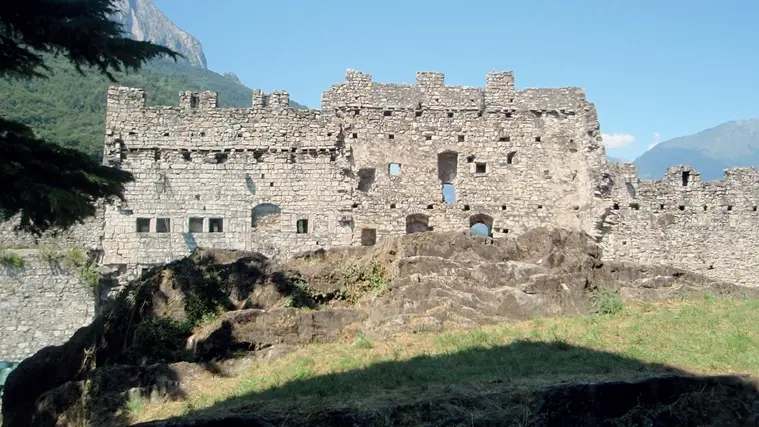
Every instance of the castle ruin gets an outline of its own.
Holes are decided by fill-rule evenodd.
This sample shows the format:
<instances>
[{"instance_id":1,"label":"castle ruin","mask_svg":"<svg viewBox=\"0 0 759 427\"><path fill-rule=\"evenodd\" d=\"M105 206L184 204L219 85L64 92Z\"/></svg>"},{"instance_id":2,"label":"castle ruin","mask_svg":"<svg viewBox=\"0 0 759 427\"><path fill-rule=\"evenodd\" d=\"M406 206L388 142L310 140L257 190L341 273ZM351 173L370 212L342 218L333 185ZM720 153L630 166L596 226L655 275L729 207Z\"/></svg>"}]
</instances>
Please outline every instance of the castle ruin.
<instances>
[{"instance_id":1,"label":"castle ruin","mask_svg":"<svg viewBox=\"0 0 759 427\"><path fill-rule=\"evenodd\" d=\"M447 86L441 73L419 72L414 85L375 83L370 75L349 70L344 81L323 92L321 110L290 109L288 93L253 91L251 108L218 108L215 92L181 92L179 106L147 107L142 89L113 86L108 89L104 163L133 172L136 180L127 186L126 202L103 206L97 216L65 233L68 242L85 245L98 254L98 263L119 273L124 281L146 269L187 255L198 246L257 251L272 257L287 257L298 252L335 247L373 245L390 236L429 231L462 232L475 228L495 239L509 238L533 227L548 225L586 231L602 245L604 258L648 264L668 264L743 285L757 285L753 274L759 264L753 235L759 223L759 173L751 168L728 169L724 181L701 182L698 172L686 166L671 167L663 181L640 181L633 165L607 162L596 111L580 88L516 90L513 72L489 72L484 87ZM0 274L0 298L13 294L10 274ZM0 242L29 241L3 228ZM24 352L0 346L0 359ZM28 334L17 332L15 341L29 340Z\"/></svg>"}]
</instances>

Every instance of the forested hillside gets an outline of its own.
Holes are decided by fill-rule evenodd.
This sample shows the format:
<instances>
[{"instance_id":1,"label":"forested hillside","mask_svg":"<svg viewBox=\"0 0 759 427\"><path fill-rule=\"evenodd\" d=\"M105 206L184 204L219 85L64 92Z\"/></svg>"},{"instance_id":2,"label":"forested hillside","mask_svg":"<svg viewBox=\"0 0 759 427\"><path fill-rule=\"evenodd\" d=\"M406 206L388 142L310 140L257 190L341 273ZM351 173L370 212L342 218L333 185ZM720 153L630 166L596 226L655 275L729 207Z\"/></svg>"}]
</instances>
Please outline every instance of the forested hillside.
<instances>
[{"instance_id":1,"label":"forested hillside","mask_svg":"<svg viewBox=\"0 0 759 427\"><path fill-rule=\"evenodd\" d=\"M107 87L110 83L106 77L96 73L88 73L83 78L65 58L45 58L53 73L49 79L35 79L27 81L0 80L0 116L30 125L38 136L65 146L77 148L100 159L104 139L105 113ZM219 105L223 107L251 107L251 89L234 80L211 71L166 59L162 59L147 65L137 74L116 73L118 84L145 89L148 105L178 105L178 92L186 90L211 90L219 93ZM296 103L291 102L291 106L305 108Z\"/></svg>"}]
</instances>

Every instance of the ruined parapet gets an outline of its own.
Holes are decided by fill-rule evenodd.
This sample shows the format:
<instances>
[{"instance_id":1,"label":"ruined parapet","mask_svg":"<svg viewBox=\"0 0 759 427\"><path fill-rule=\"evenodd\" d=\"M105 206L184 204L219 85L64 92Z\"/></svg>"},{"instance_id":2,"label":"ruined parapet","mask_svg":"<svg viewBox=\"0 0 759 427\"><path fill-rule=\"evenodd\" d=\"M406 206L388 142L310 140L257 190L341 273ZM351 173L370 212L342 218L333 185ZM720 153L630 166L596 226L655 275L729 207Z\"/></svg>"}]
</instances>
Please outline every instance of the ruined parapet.
<instances>
[{"instance_id":1,"label":"ruined parapet","mask_svg":"<svg viewBox=\"0 0 759 427\"><path fill-rule=\"evenodd\" d=\"M254 89L252 96L252 108L260 108L283 109L289 108L289 103L290 101L288 92L280 90L274 91L270 94L265 93L259 89Z\"/></svg>"},{"instance_id":2,"label":"ruined parapet","mask_svg":"<svg viewBox=\"0 0 759 427\"><path fill-rule=\"evenodd\" d=\"M759 232L759 171L753 168L727 168L723 181L703 181L698 171L686 164L669 167L662 180L631 180L632 185L619 181L614 183L617 188L609 208L615 224L603 238L602 245L605 259L629 260L642 263L665 264L694 271L718 279L750 286L759 285L753 274L759 266L759 258L752 256L756 251L755 235ZM635 191L631 194L624 190L626 185Z\"/></svg>"},{"instance_id":3,"label":"ruined parapet","mask_svg":"<svg viewBox=\"0 0 759 427\"><path fill-rule=\"evenodd\" d=\"M371 75L348 69L344 83L333 86L322 95L322 109L326 111L338 109L364 108L419 109L461 111L553 111L571 113L581 110L587 103L584 90L580 88L533 89L515 90L514 72L489 72L486 77L486 84L484 88L461 86L446 86L444 73L425 71L417 73L415 84L391 84L374 82Z\"/></svg>"},{"instance_id":4,"label":"ruined parapet","mask_svg":"<svg viewBox=\"0 0 759 427\"><path fill-rule=\"evenodd\" d=\"M290 99L289 98L289 92L281 90L277 90L272 92L269 99L269 107L274 108L283 109L288 108Z\"/></svg>"},{"instance_id":5,"label":"ruined parapet","mask_svg":"<svg viewBox=\"0 0 759 427\"><path fill-rule=\"evenodd\" d=\"M486 87L484 93L484 105L491 110L509 110L513 109L516 94L514 78L513 72L488 72L486 79Z\"/></svg>"},{"instance_id":6,"label":"ruined parapet","mask_svg":"<svg viewBox=\"0 0 759 427\"><path fill-rule=\"evenodd\" d=\"M112 85L108 87L106 107L106 111L125 111L138 110L144 108L146 103L144 90L139 88L135 88Z\"/></svg>"},{"instance_id":7,"label":"ruined parapet","mask_svg":"<svg viewBox=\"0 0 759 427\"><path fill-rule=\"evenodd\" d=\"M208 91L195 92L191 91L184 91L179 93L179 104L180 108L187 109L204 110L218 108L218 95L216 92Z\"/></svg>"},{"instance_id":8,"label":"ruined parapet","mask_svg":"<svg viewBox=\"0 0 759 427\"><path fill-rule=\"evenodd\" d=\"M218 94L211 91L189 91L179 92L179 106L146 106L144 90L113 86L109 91L105 137L104 158L107 165L118 166L128 158L139 157L143 154L153 155L158 162L168 152L191 151L211 151L215 154L245 151L317 150L327 150L336 146L338 126L330 127L318 110L303 110L290 108L289 94L285 91L276 91L266 95L260 90L252 91L252 108L218 108Z\"/></svg>"},{"instance_id":9,"label":"ruined parapet","mask_svg":"<svg viewBox=\"0 0 759 427\"><path fill-rule=\"evenodd\" d=\"M573 87L565 88L543 88L537 89L533 88L517 91L515 101L517 109L544 111L576 112L582 108L587 102L584 89Z\"/></svg>"}]
</instances>

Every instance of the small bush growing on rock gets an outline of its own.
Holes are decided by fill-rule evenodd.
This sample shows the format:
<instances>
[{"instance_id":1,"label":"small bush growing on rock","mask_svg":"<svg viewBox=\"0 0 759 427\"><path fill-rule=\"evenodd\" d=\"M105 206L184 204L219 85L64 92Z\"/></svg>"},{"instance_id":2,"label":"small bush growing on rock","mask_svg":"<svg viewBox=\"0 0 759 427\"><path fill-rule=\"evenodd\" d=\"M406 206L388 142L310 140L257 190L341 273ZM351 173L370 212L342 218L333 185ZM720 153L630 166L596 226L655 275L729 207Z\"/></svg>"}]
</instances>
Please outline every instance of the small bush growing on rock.
<instances>
[{"instance_id":1,"label":"small bush growing on rock","mask_svg":"<svg viewBox=\"0 0 759 427\"><path fill-rule=\"evenodd\" d=\"M79 247L74 247L65 252L63 258L68 266L76 271L78 277L81 282L95 288L99 284L101 276L97 265L90 260L83 248Z\"/></svg>"},{"instance_id":2,"label":"small bush growing on rock","mask_svg":"<svg viewBox=\"0 0 759 427\"><path fill-rule=\"evenodd\" d=\"M50 262L57 262L61 261L64 257L58 242L54 240L48 240L40 245L38 251L39 257L43 260Z\"/></svg>"},{"instance_id":3,"label":"small bush growing on rock","mask_svg":"<svg viewBox=\"0 0 759 427\"><path fill-rule=\"evenodd\" d=\"M343 283L341 297L351 302L356 302L364 295L371 292L378 296L384 294L387 290L389 283L388 274L385 268L379 262L373 262L362 269L358 268L355 263L347 266L343 273Z\"/></svg>"},{"instance_id":4,"label":"small bush growing on rock","mask_svg":"<svg viewBox=\"0 0 759 427\"><path fill-rule=\"evenodd\" d=\"M623 312L625 307L624 303L616 292L608 289L603 289L598 292L591 294L591 300L595 314L607 315L613 315Z\"/></svg>"},{"instance_id":5,"label":"small bush growing on rock","mask_svg":"<svg viewBox=\"0 0 759 427\"><path fill-rule=\"evenodd\" d=\"M2 251L0 254L0 264L8 268L20 269L24 267L24 261L21 256L14 252L6 251Z\"/></svg>"},{"instance_id":6,"label":"small bush growing on rock","mask_svg":"<svg viewBox=\"0 0 759 427\"><path fill-rule=\"evenodd\" d=\"M132 343L132 349L135 354L150 355L153 359L176 360L178 354L184 350L183 345L186 339L191 333L191 325L186 322L182 322L166 317L151 317L144 320L138 324L135 330L134 340Z\"/></svg>"}]
</instances>

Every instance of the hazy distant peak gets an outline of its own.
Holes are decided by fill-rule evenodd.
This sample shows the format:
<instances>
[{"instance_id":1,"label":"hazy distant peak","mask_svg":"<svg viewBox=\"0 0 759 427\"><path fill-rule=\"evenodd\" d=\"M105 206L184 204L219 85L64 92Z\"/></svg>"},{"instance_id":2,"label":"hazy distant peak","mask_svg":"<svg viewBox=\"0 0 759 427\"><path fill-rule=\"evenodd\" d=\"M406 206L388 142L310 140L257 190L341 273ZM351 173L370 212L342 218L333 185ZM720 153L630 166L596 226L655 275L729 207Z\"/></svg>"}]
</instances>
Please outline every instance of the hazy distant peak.
<instances>
[{"instance_id":1,"label":"hazy distant peak","mask_svg":"<svg viewBox=\"0 0 759 427\"><path fill-rule=\"evenodd\" d=\"M119 7L122 12L113 18L124 25L126 31L134 38L138 40L145 40L168 47L184 55L191 64L207 69L207 62L200 41L177 26L156 7L151 0L118 0Z\"/></svg>"},{"instance_id":2,"label":"hazy distant peak","mask_svg":"<svg viewBox=\"0 0 759 427\"><path fill-rule=\"evenodd\" d=\"M638 169L641 178L650 179L658 179L662 178L667 168L679 164L685 164L695 167L701 174L703 180L723 179L723 170L729 167L751 166L755 167L759 166L759 119L743 119L726 122L690 135L678 137L658 144L648 151L644 153L634 162Z\"/></svg>"}]
</instances>

